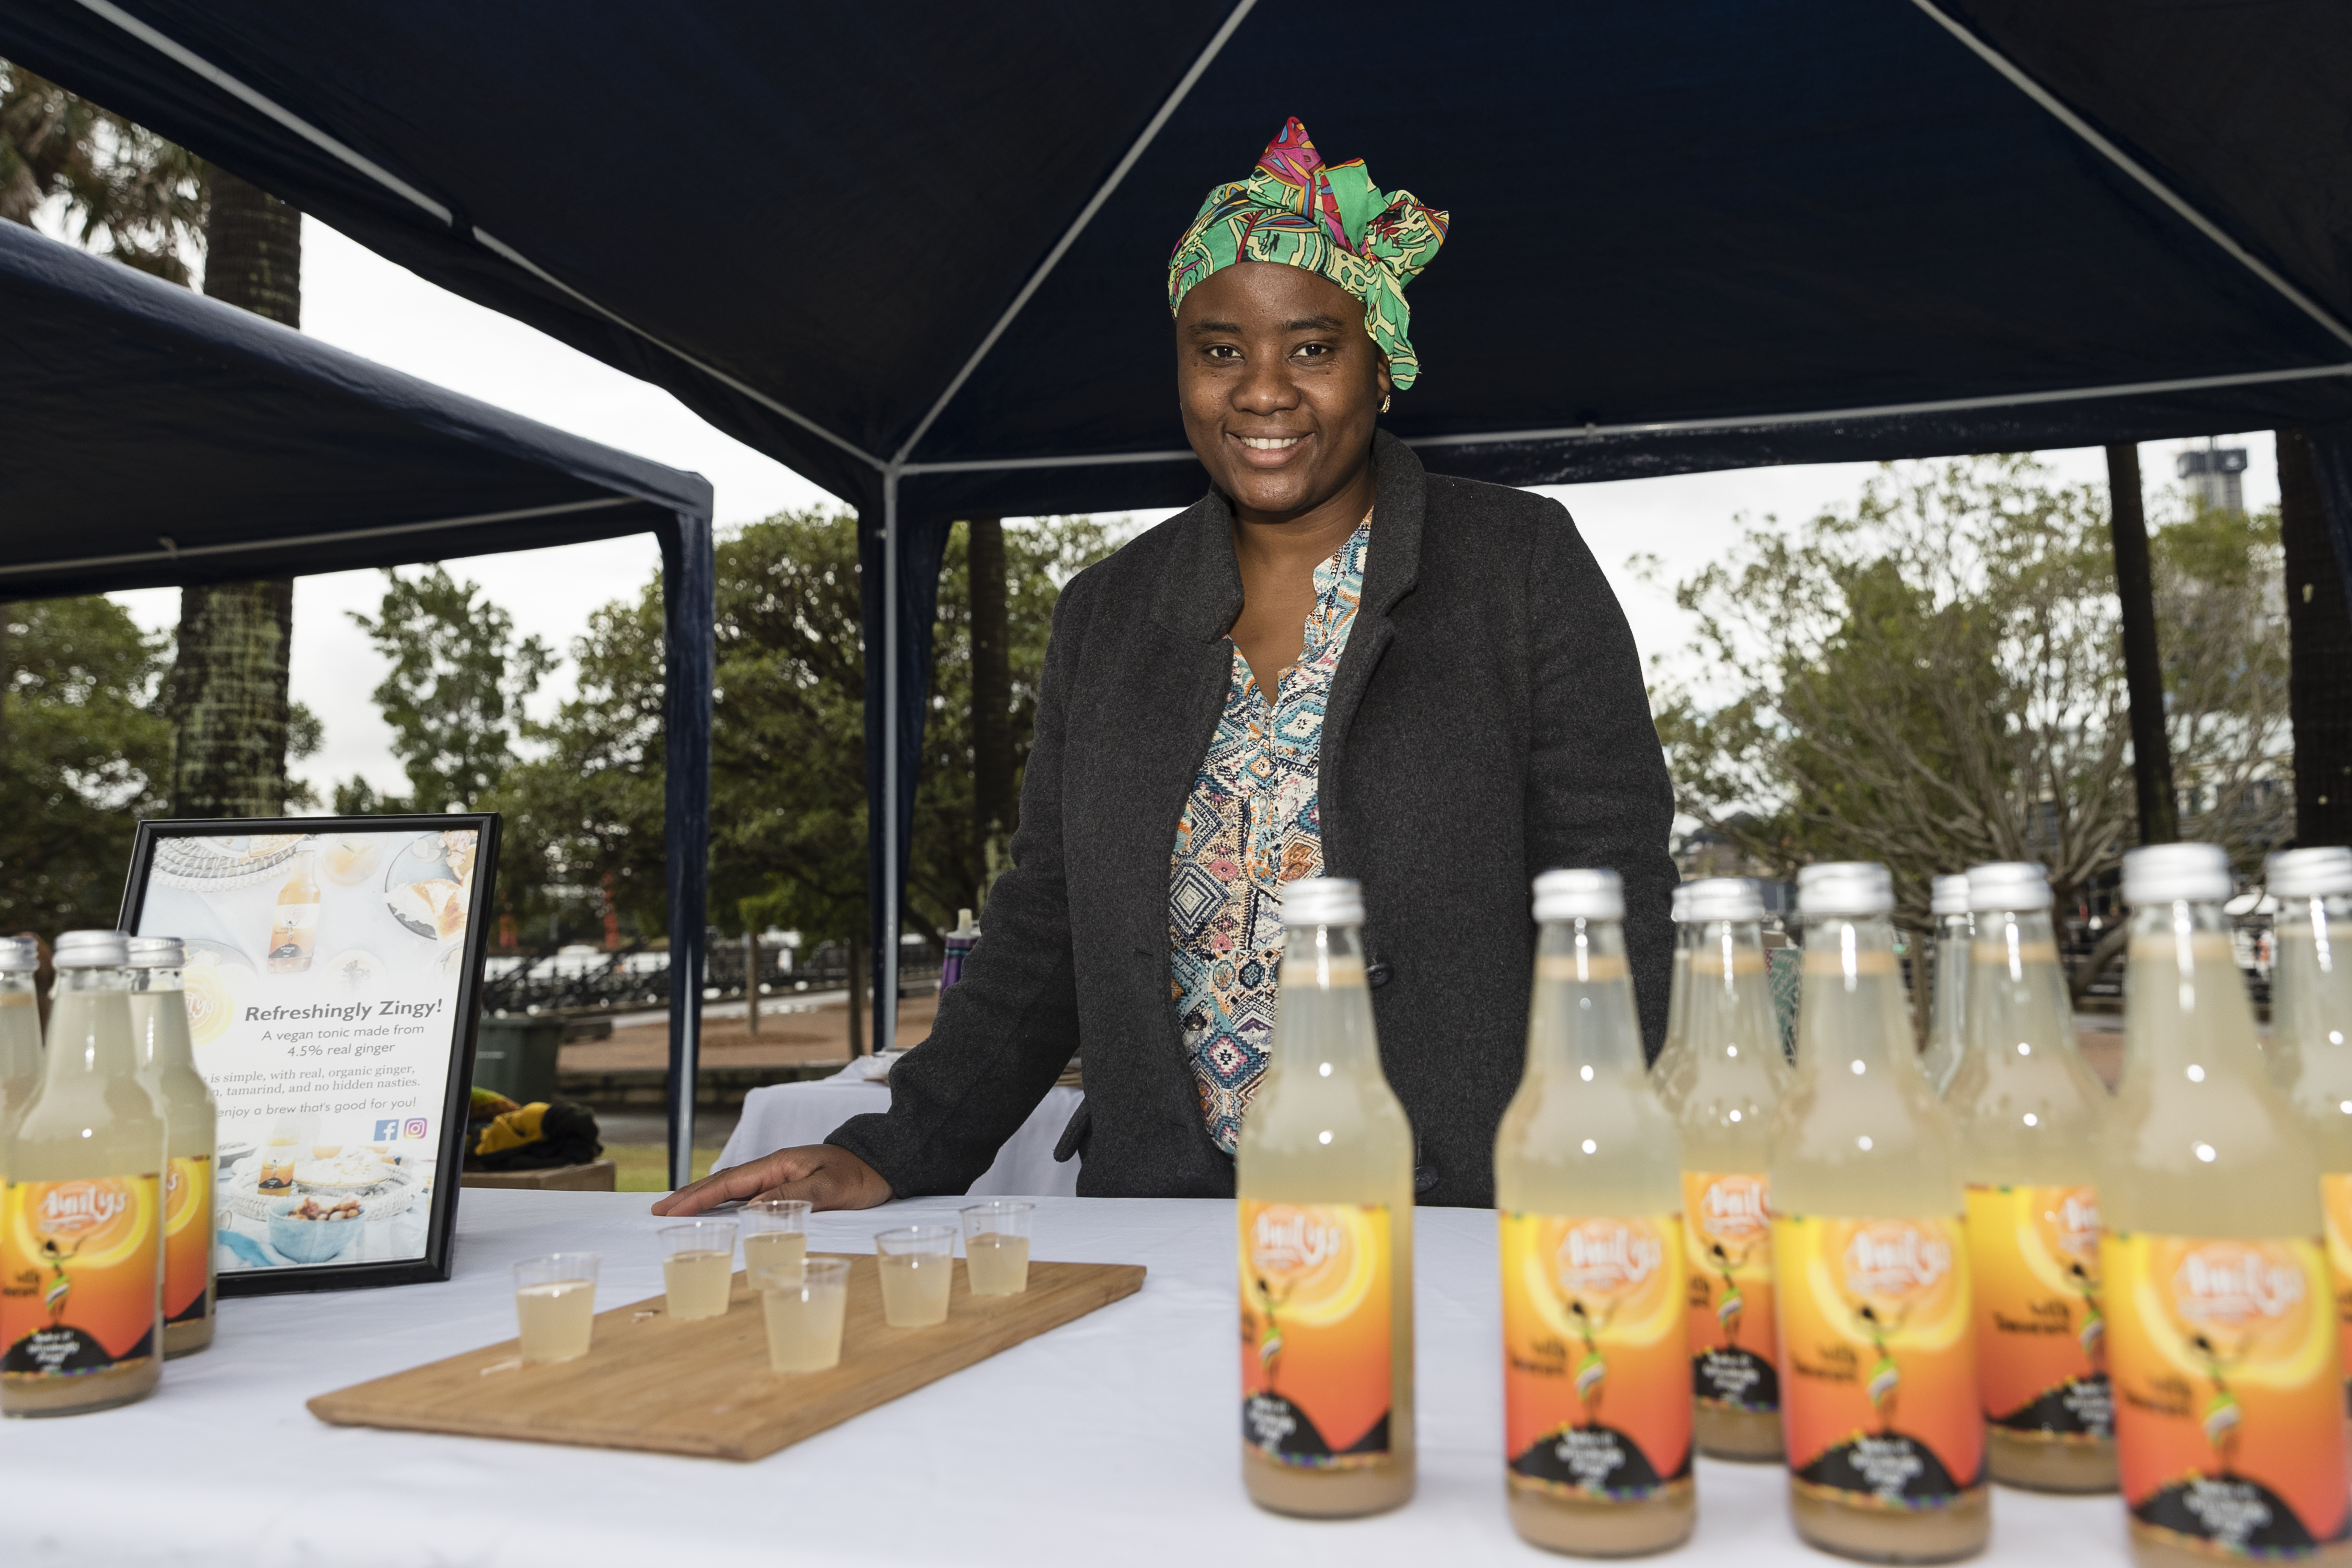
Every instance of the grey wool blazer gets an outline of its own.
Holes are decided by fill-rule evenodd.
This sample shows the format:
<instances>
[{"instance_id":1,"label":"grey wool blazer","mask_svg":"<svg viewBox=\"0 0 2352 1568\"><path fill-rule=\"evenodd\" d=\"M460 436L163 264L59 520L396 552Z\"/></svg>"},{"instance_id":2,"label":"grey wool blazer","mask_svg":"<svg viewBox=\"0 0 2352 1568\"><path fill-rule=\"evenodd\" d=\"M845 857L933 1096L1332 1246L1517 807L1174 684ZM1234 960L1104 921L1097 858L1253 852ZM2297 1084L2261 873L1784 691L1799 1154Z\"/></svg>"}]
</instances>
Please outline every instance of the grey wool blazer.
<instances>
[{"instance_id":1,"label":"grey wool blazer","mask_svg":"<svg viewBox=\"0 0 2352 1568\"><path fill-rule=\"evenodd\" d=\"M1416 1131L1419 1200L1433 1205L1491 1205L1493 1137L1522 1072L1533 948L1530 879L1550 867L1613 867L1623 878L1638 1005L1651 1051L1663 1036L1670 944L1672 795L1629 627L1609 585L1562 506L1514 489L1428 474L1409 447L1383 433L1375 438L1377 499L1360 605L1331 689L1322 738L1319 786L1326 874L1360 879L1367 910L1366 945L1382 1065ZM1084 1152L1078 1192L1099 1196L1226 1196L1234 1191L1234 1163L1208 1136L1171 998L1169 890L1177 826L1227 696L1232 648L1225 636L1244 603L1226 500L1216 491L1070 581L1055 614L1010 868L992 888L979 943L927 1038L893 1068L890 1110L851 1119L829 1138L870 1163L900 1196L963 1192L1033 1110L1075 1053L1083 1056L1087 1101L1063 1142Z\"/></svg>"}]
</instances>

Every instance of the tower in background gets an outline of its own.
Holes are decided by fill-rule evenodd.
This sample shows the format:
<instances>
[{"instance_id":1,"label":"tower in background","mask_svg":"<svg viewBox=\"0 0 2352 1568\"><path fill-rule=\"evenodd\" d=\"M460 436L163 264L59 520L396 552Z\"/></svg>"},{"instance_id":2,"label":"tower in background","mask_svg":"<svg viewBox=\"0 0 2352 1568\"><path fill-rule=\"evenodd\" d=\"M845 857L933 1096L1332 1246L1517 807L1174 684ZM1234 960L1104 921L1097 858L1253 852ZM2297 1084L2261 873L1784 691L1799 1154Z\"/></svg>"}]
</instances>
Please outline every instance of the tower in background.
<instances>
[{"instance_id":1,"label":"tower in background","mask_svg":"<svg viewBox=\"0 0 2352 1568\"><path fill-rule=\"evenodd\" d=\"M2248 450L2242 447L2220 447L2215 437L2209 437L2203 447L2179 452L2176 457L2176 476L2186 483L2190 494L2205 509L2238 513L2243 513L2242 476L2248 463Z\"/></svg>"}]
</instances>

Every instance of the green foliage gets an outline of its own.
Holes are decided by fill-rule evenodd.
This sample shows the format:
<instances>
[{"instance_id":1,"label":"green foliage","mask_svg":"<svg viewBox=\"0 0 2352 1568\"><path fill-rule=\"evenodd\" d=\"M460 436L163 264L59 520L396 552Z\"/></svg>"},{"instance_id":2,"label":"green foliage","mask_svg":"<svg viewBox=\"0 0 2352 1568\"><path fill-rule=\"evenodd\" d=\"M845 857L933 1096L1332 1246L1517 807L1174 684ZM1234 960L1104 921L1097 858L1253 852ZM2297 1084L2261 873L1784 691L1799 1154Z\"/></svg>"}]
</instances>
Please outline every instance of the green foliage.
<instances>
[{"instance_id":1,"label":"green foliage","mask_svg":"<svg viewBox=\"0 0 2352 1568\"><path fill-rule=\"evenodd\" d=\"M512 616L480 595L479 584L457 581L437 563L413 580L388 570L386 590L377 617L349 613L394 668L372 695L394 734L393 749L403 763L410 788L406 800L379 799L362 780L337 789L338 805L427 812L472 809L504 776L513 761L513 745L524 719L523 702L557 661L539 637L515 638Z\"/></svg>"},{"instance_id":2,"label":"green foliage","mask_svg":"<svg viewBox=\"0 0 2352 1568\"><path fill-rule=\"evenodd\" d=\"M2031 458L2013 456L1886 467L1851 513L1827 511L1797 529L1751 528L1738 551L1680 584L1676 602L1699 616L1697 679L1654 690L1654 706L1685 811L1715 826L1768 867L1783 872L1810 859L1869 858L1891 865L1906 917L1924 921L1928 877L1992 858L2043 861L2061 897L2116 864L2135 830L2126 691L2105 491L2057 485ZM2206 791L2198 828L2253 855L2261 834L2251 807L2278 772L2284 691L2284 626L2260 602L2276 596L2275 526L2205 516L2159 529L2154 545L2177 776Z\"/></svg>"},{"instance_id":3,"label":"green foliage","mask_svg":"<svg viewBox=\"0 0 2352 1568\"><path fill-rule=\"evenodd\" d=\"M42 204L61 197L69 231L79 245L184 286L191 280L182 249L201 247L210 166L189 152L9 62L0 60L0 218L28 225Z\"/></svg>"},{"instance_id":4,"label":"green foliage","mask_svg":"<svg viewBox=\"0 0 2352 1568\"><path fill-rule=\"evenodd\" d=\"M53 936L61 930L115 924L138 818L160 814L170 763L171 727L163 711L162 690L171 655L169 637L145 635L118 605L96 596L0 605L0 929Z\"/></svg>"}]
</instances>

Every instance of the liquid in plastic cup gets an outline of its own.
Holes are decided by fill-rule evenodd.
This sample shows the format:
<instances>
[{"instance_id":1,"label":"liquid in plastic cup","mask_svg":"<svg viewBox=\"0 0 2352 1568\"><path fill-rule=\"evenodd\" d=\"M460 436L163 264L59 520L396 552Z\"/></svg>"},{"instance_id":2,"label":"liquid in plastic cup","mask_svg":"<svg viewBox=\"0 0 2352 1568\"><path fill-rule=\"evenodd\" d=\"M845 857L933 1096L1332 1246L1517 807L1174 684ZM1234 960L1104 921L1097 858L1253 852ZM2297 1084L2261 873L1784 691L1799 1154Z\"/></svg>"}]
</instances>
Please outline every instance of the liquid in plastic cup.
<instances>
[{"instance_id":1,"label":"liquid in plastic cup","mask_svg":"<svg viewBox=\"0 0 2352 1568\"><path fill-rule=\"evenodd\" d=\"M787 1266L797 1267L806 1251L806 1229L812 1205L803 1200L760 1199L744 1204L738 1217L743 1227L742 1247L747 1275L756 1277L764 1271Z\"/></svg>"},{"instance_id":2,"label":"liquid in plastic cup","mask_svg":"<svg viewBox=\"0 0 2352 1568\"><path fill-rule=\"evenodd\" d=\"M876 1238L886 1323L894 1328L931 1327L944 1321L948 1314L956 1229L950 1226L917 1226L878 1233Z\"/></svg>"},{"instance_id":3,"label":"liquid in plastic cup","mask_svg":"<svg viewBox=\"0 0 2352 1568\"><path fill-rule=\"evenodd\" d=\"M839 1363L846 1302L847 1260L818 1258L799 1259L752 1274L752 1282L761 1289L772 1370L782 1374L827 1371Z\"/></svg>"},{"instance_id":4,"label":"liquid in plastic cup","mask_svg":"<svg viewBox=\"0 0 2352 1568\"><path fill-rule=\"evenodd\" d=\"M526 1363L545 1363L570 1361L583 1355L591 1349L599 1257L588 1253L556 1253L513 1264L521 1357Z\"/></svg>"},{"instance_id":5,"label":"liquid in plastic cup","mask_svg":"<svg viewBox=\"0 0 2352 1568\"><path fill-rule=\"evenodd\" d=\"M994 1200L964 1207L960 1212L964 1234L968 1283L973 1296L1004 1296L1023 1293L1026 1289L1034 1205L1022 1201Z\"/></svg>"},{"instance_id":6,"label":"liquid in plastic cup","mask_svg":"<svg viewBox=\"0 0 2352 1568\"><path fill-rule=\"evenodd\" d=\"M721 1316L727 1311L730 1292L737 1225L730 1221L698 1220L663 1228L657 1233L664 1255L664 1275L668 1315L674 1320L689 1321Z\"/></svg>"}]
</instances>

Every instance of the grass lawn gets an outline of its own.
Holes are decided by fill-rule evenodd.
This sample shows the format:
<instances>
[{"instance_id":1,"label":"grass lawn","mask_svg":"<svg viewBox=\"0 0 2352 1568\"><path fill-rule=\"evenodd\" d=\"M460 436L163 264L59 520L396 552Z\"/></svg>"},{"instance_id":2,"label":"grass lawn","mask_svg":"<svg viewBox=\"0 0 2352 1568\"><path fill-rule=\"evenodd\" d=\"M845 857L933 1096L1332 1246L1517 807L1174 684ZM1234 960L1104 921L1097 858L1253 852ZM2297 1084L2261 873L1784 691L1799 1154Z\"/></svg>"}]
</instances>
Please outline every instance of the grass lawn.
<instances>
[{"instance_id":1,"label":"grass lawn","mask_svg":"<svg viewBox=\"0 0 2352 1568\"><path fill-rule=\"evenodd\" d=\"M616 1162L616 1191L658 1193L670 1190L667 1166L667 1150L660 1143L605 1143L604 1156ZM719 1147L697 1147L693 1152L692 1173L697 1179L708 1174L719 1151Z\"/></svg>"}]
</instances>

